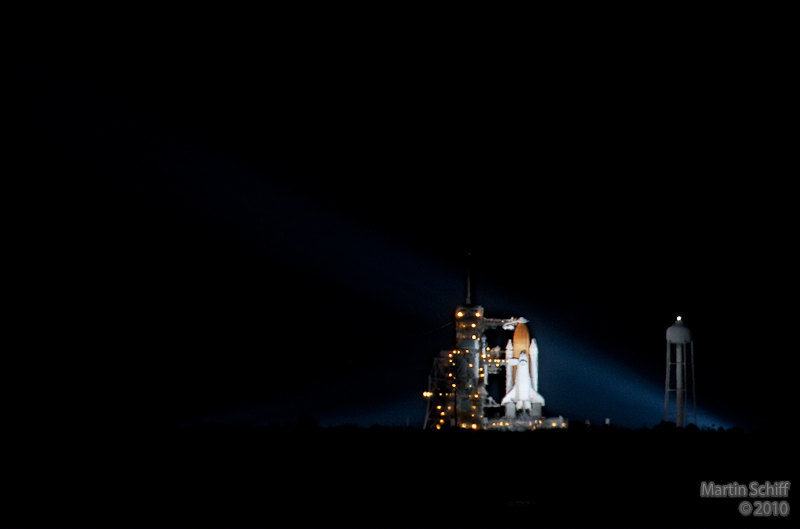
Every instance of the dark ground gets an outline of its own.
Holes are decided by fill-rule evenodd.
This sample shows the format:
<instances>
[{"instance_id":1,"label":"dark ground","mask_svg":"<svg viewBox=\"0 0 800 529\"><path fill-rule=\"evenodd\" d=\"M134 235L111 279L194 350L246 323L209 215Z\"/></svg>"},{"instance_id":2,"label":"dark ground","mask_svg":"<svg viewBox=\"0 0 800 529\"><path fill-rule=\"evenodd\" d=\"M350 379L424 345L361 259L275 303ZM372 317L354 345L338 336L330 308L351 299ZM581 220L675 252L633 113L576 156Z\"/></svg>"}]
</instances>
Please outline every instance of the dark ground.
<instances>
[{"instance_id":1,"label":"dark ground","mask_svg":"<svg viewBox=\"0 0 800 529\"><path fill-rule=\"evenodd\" d=\"M428 432L386 429L320 429L302 424L264 429L197 429L157 433L101 432L92 437L74 437L53 447L54 432L6 449L19 454L3 471L8 484L2 525L25 527L585 527L796 527L796 514L786 518L746 518L737 513L738 499L712 499L699 497L700 481L745 483L796 479L796 468L789 465L790 451L798 439L779 434L706 431L669 431L581 430L521 433L479 432ZM531 470L523 472L512 469L520 459Z\"/></svg>"}]
</instances>

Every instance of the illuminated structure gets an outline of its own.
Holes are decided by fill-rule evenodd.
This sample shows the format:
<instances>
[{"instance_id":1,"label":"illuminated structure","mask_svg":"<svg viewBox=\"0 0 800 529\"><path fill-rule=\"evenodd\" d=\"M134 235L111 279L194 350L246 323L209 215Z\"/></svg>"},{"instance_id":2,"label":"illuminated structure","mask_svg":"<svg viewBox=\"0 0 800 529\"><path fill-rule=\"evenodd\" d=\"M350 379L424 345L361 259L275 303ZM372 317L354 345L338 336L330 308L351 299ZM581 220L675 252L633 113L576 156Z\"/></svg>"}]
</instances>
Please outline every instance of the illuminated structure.
<instances>
[{"instance_id":1,"label":"illuminated structure","mask_svg":"<svg viewBox=\"0 0 800 529\"><path fill-rule=\"evenodd\" d=\"M546 428L565 428L567 424L563 417L542 418L543 397L538 393L538 347L535 339L530 340L526 324L527 320L523 318L497 319L486 317L482 306L469 304L469 294L466 305L457 307L454 314L455 334L455 345L453 349L441 351L434 360L428 383L428 389L422 394L428 401L424 428L438 430L450 428L472 429L531 430ZM485 331L491 329L514 330L513 339L509 339L503 352L499 346L489 347ZM504 376L505 392L500 403L489 393L489 378L494 375Z\"/></svg>"},{"instance_id":2,"label":"illuminated structure","mask_svg":"<svg viewBox=\"0 0 800 529\"><path fill-rule=\"evenodd\" d=\"M685 411L687 398L688 374L691 378L691 397L694 424L697 422L696 415L695 381L694 376L694 348L691 333L682 320L682 316L677 316L675 323L666 330L666 367L664 409L664 420L667 421L672 418L670 393L675 393L675 420L676 426L681 427L685 426ZM674 385L672 380L674 372Z\"/></svg>"}]
</instances>

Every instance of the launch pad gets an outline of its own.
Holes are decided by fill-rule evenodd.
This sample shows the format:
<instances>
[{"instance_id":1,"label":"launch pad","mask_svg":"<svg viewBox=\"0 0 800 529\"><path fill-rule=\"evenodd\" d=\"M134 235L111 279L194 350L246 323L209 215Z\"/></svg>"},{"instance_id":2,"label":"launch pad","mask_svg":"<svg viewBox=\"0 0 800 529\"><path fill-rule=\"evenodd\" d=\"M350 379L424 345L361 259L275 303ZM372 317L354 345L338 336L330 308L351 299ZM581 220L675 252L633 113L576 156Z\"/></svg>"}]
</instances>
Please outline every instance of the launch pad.
<instances>
[{"instance_id":1,"label":"launch pad","mask_svg":"<svg viewBox=\"0 0 800 529\"><path fill-rule=\"evenodd\" d=\"M538 345L535 338L531 339L525 318L498 319L486 317L483 306L458 306L454 312L455 344L453 349L441 351L434 359L428 382L428 389L422 394L428 401L424 428L438 430L456 428L478 430L524 431L542 429L567 428L567 421L562 417L544 417L542 413L545 401L538 391ZM493 329L514 332L502 350L498 344L491 348L485 332ZM491 388L500 376L506 389L503 395L491 395Z\"/></svg>"}]
</instances>

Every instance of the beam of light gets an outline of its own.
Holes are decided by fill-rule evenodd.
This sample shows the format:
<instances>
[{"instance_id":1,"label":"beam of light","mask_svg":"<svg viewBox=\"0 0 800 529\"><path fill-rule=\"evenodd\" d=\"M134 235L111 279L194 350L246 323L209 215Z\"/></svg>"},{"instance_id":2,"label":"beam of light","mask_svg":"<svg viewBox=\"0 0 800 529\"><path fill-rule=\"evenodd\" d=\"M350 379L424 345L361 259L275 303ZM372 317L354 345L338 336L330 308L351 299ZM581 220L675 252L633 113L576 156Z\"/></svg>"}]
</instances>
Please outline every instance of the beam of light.
<instances>
[{"instance_id":1,"label":"beam of light","mask_svg":"<svg viewBox=\"0 0 800 529\"><path fill-rule=\"evenodd\" d=\"M231 236L274 256L276 251L284 262L315 272L350 289L385 301L435 326L460 298L463 278L384 236L378 236L330 211L263 179L262 175L238 166L233 162L185 145L126 145L126 139L100 134L106 123L145 119L120 109L98 108L88 113L84 107L98 104L88 97L84 103L51 108L62 115L53 116L47 126L62 126L72 148L94 158L113 174L120 159L136 160L142 171L154 171L158 176L145 179L142 175L128 175L131 192L138 191L189 218L206 219ZM617 424L635 426L659 422L663 407L663 388L609 359L607 354L559 331L557 323L543 316L533 300L524 303L492 290L488 283L481 295L486 307L502 307L513 315L529 317L540 345L540 385L550 408L571 417L599 419L610 416ZM371 416L387 419L408 414L394 411L397 407L413 410L410 398L419 399L419 385L409 381L410 391ZM423 353L415 352L408 360L427 362L437 352L433 350ZM247 422L252 414L232 410L230 419ZM701 410L699 414L706 423L727 424ZM660 365L661 353L653 351L655 364ZM76 123L82 124L81 134L72 134ZM149 124L152 129L163 124ZM111 153L103 158L99 152Z\"/></svg>"},{"instance_id":2,"label":"beam of light","mask_svg":"<svg viewBox=\"0 0 800 529\"><path fill-rule=\"evenodd\" d=\"M256 245L279 245L283 259L296 266L303 266L310 261L324 261L324 266L313 270L351 289L382 300L433 323L442 310L439 305L457 300L462 288L462 278L384 237L373 235L359 226L257 178L254 174L226 173L226 193L214 196L213 168L219 164L203 164L208 177L188 180L183 188L194 204L201 204L215 217L225 219L238 234ZM525 315L531 319L542 353L540 360L540 382L543 393L548 400L548 408L566 416L600 422L607 416L616 424L633 427L657 424L663 416L663 387L646 379L624 366L610 360L608 355L581 340L559 331L558 323L541 314L534 303L523 303L493 289L487 284L481 294L487 307L501 306L515 315ZM407 404L406 413L396 413L397 402L389 402L383 410L384 421L420 412ZM697 416L703 423L727 426L727 422L700 409ZM380 417L382 413L374 411L355 411L362 416ZM654 363L661 366L661 351L653 351ZM413 394L416 399L419 393L415 385ZM417 415L412 424L422 422ZM403 396L399 402L410 402ZM292 222L300 217L304 222ZM532 275L527 281L537 281Z\"/></svg>"}]
</instances>

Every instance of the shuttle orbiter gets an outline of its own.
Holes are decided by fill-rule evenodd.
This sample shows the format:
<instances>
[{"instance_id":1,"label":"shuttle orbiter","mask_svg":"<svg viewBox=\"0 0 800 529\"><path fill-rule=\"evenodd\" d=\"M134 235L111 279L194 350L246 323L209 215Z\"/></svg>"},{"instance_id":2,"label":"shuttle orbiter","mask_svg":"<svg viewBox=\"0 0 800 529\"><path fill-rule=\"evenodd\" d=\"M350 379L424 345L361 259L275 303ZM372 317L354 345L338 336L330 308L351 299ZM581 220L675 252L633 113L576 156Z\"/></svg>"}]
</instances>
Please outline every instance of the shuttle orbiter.
<instances>
[{"instance_id":1,"label":"shuttle orbiter","mask_svg":"<svg viewBox=\"0 0 800 529\"><path fill-rule=\"evenodd\" d=\"M520 353L513 387L503 399L501 404L505 404L511 402L515 403L517 410L531 410L532 404L541 404L543 407L545 403L544 399L536 390L531 379L531 375L526 352Z\"/></svg>"}]
</instances>

